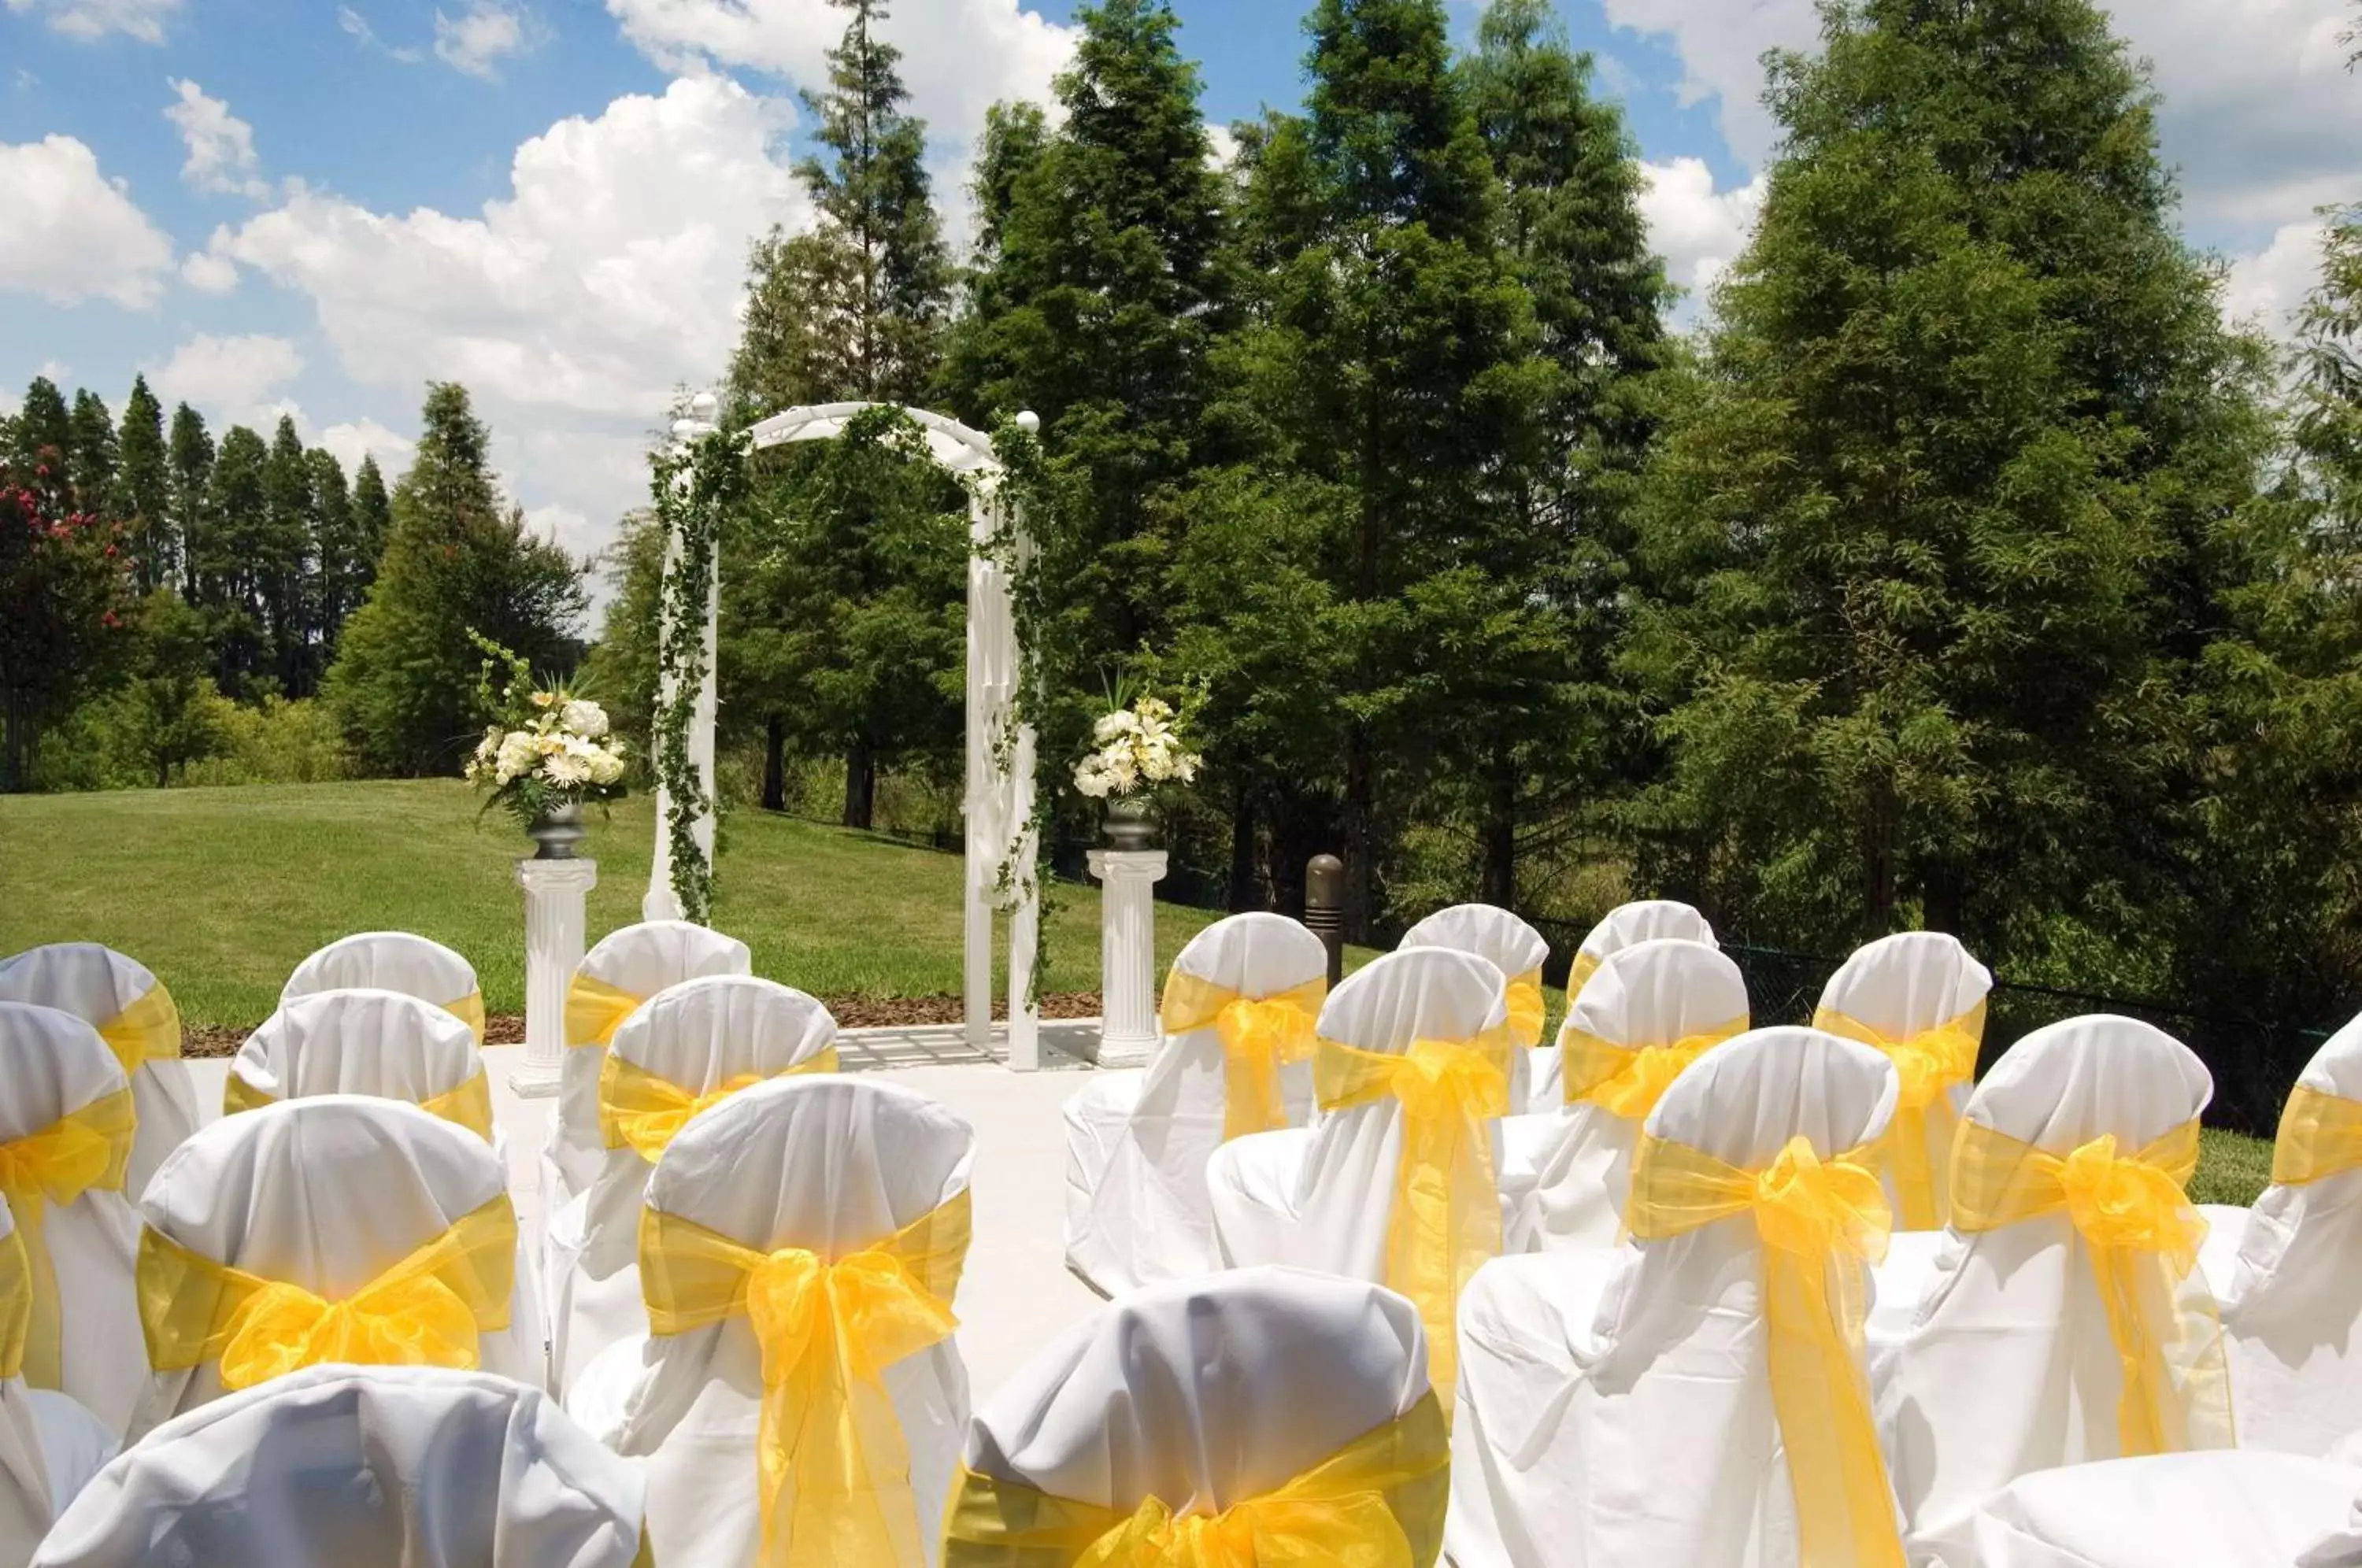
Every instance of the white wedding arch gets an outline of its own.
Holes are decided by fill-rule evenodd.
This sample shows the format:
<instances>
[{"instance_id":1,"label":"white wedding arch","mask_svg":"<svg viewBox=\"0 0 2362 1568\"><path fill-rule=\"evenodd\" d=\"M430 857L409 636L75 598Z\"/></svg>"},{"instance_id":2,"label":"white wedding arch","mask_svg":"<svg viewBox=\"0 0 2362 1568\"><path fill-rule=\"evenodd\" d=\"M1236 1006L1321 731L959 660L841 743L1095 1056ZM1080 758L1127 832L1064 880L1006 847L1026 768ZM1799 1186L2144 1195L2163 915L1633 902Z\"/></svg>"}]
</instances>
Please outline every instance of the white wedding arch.
<instances>
[{"instance_id":1,"label":"white wedding arch","mask_svg":"<svg viewBox=\"0 0 2362 1568\"><path fill-rule=\"evenodd\" d=\"M995 910L1009 910L1009 1066L1028 1071L1039 1066L1038 1014L1031 994L1040 915L1032 840L1034 734L1014 712L1022 658L1011 602L1010 559L1022 559L1023 532L1000 483L1004 470L988 436L938 413L902 407L920 429L932 459L962 480L971 501L966 665L964 1005L967 1040L978 1051L989 1047ZM719 569L708 517L691 523L705 527L705 611L701 656L688 670L660 654L657 712L661 720L695 677L686 749L700 796L690 836L709 871L712 856ZM838 436L857 414L880 404L849 402L790 409L760 421L745 433L745 451ZM676 804L659 765L654 862L642 911L646 920L680 918L674 862ZM659 649L672 643L675 580L686 564L688 530L678 514L668 521ZM715 398L701 392L691 403L691 416L675 424L675 466L699 443L714 438ZM1031 434L1040 423L1031 413L1018 415L1018 427Z\"/></svg>"}]
</instances>

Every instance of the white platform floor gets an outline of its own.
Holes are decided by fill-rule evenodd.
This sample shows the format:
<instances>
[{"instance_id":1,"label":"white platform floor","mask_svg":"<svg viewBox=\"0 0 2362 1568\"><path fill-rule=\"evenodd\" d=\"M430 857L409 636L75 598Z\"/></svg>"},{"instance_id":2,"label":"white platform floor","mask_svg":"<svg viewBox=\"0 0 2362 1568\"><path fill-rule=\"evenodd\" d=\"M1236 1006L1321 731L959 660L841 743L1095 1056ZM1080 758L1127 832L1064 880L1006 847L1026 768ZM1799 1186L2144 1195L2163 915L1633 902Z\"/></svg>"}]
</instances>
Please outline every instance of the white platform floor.
<instances>
[{"instance_id":1,"label":"white platform floor","mask_svg":"<svg viewBox=\"0 0 2362 1568\"><path fill-rule=\"evenodd\" d=\"M1090 1317L1101 1300L1065 1268L1063 1244L1065 1144L1059 1109L1090 1070L1079 1056L1098 1028L1096 1020L1043 1023L1044 1071L1020 1075L977 1054L955 1028L845 1031L840 1037L840 1058L848 1071L878 1072L944 1104L968 1121L977 1135L973 1174L974 1237L955 1310L963 1322L957 1338L978 1406L1058 1332ZM524 1054L522 1046L490 1046L484 1052L494 1092L494 1119L506 1131L513 1196L523 1225L537 1228L543 1212L538 1160L556 1101L519 1098L509 1084ZM193 1060L203 1104L218 1107L227 1061Z\"/></svg>"}]
</instances>

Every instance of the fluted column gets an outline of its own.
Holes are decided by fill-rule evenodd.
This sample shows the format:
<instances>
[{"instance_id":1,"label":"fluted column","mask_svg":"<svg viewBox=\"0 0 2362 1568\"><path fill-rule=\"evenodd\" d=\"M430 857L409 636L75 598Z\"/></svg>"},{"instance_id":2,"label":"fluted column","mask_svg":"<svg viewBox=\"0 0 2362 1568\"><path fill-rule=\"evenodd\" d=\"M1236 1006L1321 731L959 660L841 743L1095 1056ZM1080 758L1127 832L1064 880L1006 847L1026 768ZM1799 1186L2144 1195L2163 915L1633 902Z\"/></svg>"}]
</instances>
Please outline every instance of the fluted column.
<instances>
[{"instance_id":1,"label":"fluted column","mask_svg":"<svg viewBox=\"0 0 2362 1568\"><path fill-rule=\"evenodd\" d=\"M565 1010L569 981L585 951L588 891L597 884L597 862L588 859L527 859L518 861L516 878L524 894L526 953L526 1052L524 1065L511 1076L512 1086L520 1096L537 1099L557 1093L566 1052Z\"/></svg>"},{"instance_id":2,"label":"fluted column","mask_svg":"<svg viewBox=\"0 0 2362 1568\"><path fill-rule=\"evenodd\" d=\"M1146 1063L1159 1041L1153 886L1166 874L1168 859L1165 850L1093 849L1088 856L1088 869L1102 883L1102 1032L1097 1061L1101 1067L1136 1066Z\"/></svg>"}]
</instances>

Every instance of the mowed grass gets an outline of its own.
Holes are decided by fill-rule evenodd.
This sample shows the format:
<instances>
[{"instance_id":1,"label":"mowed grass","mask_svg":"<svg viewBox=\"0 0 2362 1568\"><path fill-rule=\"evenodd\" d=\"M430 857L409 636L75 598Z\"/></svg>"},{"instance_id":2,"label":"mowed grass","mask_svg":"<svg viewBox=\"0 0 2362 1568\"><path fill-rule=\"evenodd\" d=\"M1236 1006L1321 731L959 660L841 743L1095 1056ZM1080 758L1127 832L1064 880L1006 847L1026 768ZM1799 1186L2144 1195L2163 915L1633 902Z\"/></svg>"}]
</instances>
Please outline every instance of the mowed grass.
<instances>
[{"instance_id":1,"label":"mowed grass","mask_svg":"<svg viewBox=\"0 0 2362 1568\"><path fill-rule=\"evenodd\" d=\"M476 816L477 797L460 781L418 780L0 797L0 955L54 940L97 940L136 957L163 977L190 1024L248 1028L269 1015L289 972L310 951L346 933L370 929L410 930L453 946L475 965L491 1012L523 1010L523 915L514 862L531 846L505 815ZM962 862L959 857L871 835L743 810L728 816L717 867L716 926L749 943L756 972L822 996L918 997L957 994L962 986ZM588 899L590 940L637 919L653 849L653 805L635 798L590 821L600 881ZM1095 990L1098 985L1098 899L1096 888L1058 885L1045 990ZM1214 913L1160 903L1156 913L1160 968Z\"/></svg>"}]
</instances>

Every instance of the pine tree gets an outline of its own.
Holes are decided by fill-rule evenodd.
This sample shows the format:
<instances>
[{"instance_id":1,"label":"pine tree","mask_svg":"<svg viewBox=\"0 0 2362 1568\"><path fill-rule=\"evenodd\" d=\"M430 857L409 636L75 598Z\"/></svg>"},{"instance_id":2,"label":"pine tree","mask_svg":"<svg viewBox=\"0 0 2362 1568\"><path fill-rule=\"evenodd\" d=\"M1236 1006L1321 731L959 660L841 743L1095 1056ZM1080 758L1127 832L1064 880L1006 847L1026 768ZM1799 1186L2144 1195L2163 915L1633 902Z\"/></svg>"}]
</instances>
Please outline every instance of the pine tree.
<instances>
[{"instance_id":1,"label":"pine tree","mask_svg":"<svg viewBox=\"0 0 2362 1568\"><path fill-rule=\"evenodd\" d=\"M2175 895L2158 875L2171 846L2176 759L2188 746L2184 661L2216 594L2201 541L2241 503L2258 452L2250 348L2220 328L2213 279L2170 229L2170 184L2157 157L2147 84L2087 0L1988 0L1939 7L1881 0L1824 8L1824 52L1774 59L1769 100L1787 133L1753 242L1719 293L1705 378L1676 416L1644 499L1642 555L1655 591L1638 617L1627 668L1655 693L1670 770L1640 803L1644 878L1705 897L1721 924L1759 938L1826 947L1914 921L1963 934L1982 955L2041 975L2080 951L2083 984L2158 985L2136 928Z\"/></svg>"},{"instance_id":2,"label":"pine tree","mask_svg":"<svg viewBox=\"0 0 2362 1568\"><path fill-rule=\"evenodd\" d=\"M116 482L120 459L114 419L101 399L85 390L77 389L69 418L68 471L80 512L117 521Z\"/></svg>"},{"instance_id":3,"label":"pine tree","mask_svg":"<svg viewBox=\"0 0 2362 1568\"><path fill-rule=\"evenodd\" d=\"M314 658L319 613L315 559L312 550L318 528L313 504L313 480L305 450L291 416L281 415L274 434L265 471L265 506L258 572L262 611L277 679L283 693L291 697L308 694L317 679Z\"/></svg>"},{"instance_id":4,"label":"pine tree","mask_svg":"<svg viewBox=\"0 0 2362 1568\"><path fill-rule=\"evenodd\" d=\"M142 595L176 581L180 554L171 504L171 477L161 408L142 376L136 376L116 435L119 456L116 509L122 519L133 556L136 582Z\"/></svg>"},{"instance_id":5,"label":"pine tree","mask_svg":"<svg viewBox=\"0 0 2362 1568\"><path fill-rule=\"evenodd\" d=\"M195 603L211 616L217 655L217 682L224 693L235 699L259 695L257 678L272 678L271 648L262 600L264 542L268 527L270 450L259 436L247 426L234 425L224 436L212 470L202 513L202 527L191 536L189 549Z\"/></svg>"},{"instance_id":6,"label":"pine tree","mask_svg":"<svg viewBox=\"0 0 2362 1568\"><path fill-rule=\"evenodd\" d=\"M55 518L72 514L76 509L69 466L73 434L64 396L49 378L38 375L28 383L22 403L11 425L12 442L6 457L20 483L34 492L45 515Z\"/></svg>"},{"instance_id":7,"label":"pine tree","mask_svg":"<svg viewBox=\"0 0 2362 1568\"><path fill-rule=\"evenodd\" d=\"M171 425L168 457L169 524L166 531L176 550L175 565L182 595L193 604L202 604L203 597L197 577L195 556L206 529L205 510L217 453L202 415L182 402L175 407Z\"/></svg>"},{"instance_id":8,"label":"pine tree","mask_svg":"<svg viewBox=\"0 0 2362 1568\"><path fill-rule=\"evenodd\" d=\"M582 612L581 569L556 546L526 532L521 513L502 501L489 465L489 430L473 414L464 387L435 382L427 391L416 458L392 492L391 533L367 600L346 622L325 690L357 755L373 768L411 776L452 772L477 737L473 692L480 657L467 634L476 630L514 650L541 669L558 669L573 662L575 629Z\"/></svg>"},{"instance_id":9,"label":"pine tree","mask_svg":"<svg viewBox=\"0 0 2362 1568\"><path fill-rule=\"evenodd\" d=\"M374 455L365 453L355 475L352 490L353 558L362 564L361 589L373 579L391 528L391 508L387 490Z\"/></svg>"},{"instance_id":10,"label":"pine tree","mask_svg":"<svg viewBox=\"0 0 2362 1568\"><path fill-rule=\"evenodd\" d=\"M371 562L362 559L356 532L351 495L341 463L331 451L315 447L305 453L310 513L314 528L311 554L316 574L315 589L315 629L321 668L333 659L335 646L344 621L359 602L370 577Z\"/></svg>"}]
</instances>

